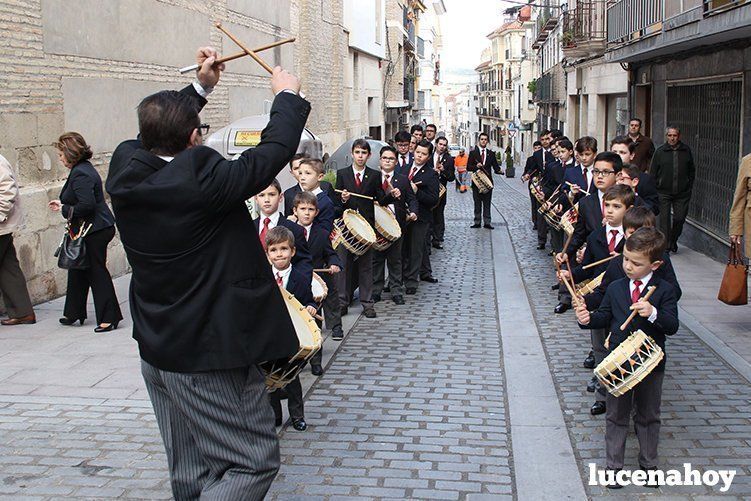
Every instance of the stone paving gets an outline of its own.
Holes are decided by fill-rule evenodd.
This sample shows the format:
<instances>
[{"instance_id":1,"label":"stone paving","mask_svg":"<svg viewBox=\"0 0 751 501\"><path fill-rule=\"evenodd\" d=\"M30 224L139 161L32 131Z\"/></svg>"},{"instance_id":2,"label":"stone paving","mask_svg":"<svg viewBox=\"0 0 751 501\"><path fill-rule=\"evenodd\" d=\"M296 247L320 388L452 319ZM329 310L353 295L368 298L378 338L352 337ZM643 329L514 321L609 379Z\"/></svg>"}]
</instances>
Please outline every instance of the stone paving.
<instances>
[{"instance_id":1,"label":"stone paving","mask_svg":"<svg viewBox=\"0 0 751 501\"><path fill-rule=\"evenodd\" d=\"M406 296L407 305L394 306L387 293L376 307L378 319L361 318L342 345L323 377L314 385L306 400L307 433L300 433L288 428L282 435L283 466L270 494L276 499L346 498L501 499L512 495L512 472L505 403L489 231L468 228L472 196L452 194L447 211L446 249L432 252L433 270L439 284L421 283L417 296Z\"/></svg>"},{"instance_id":2,"label":"stone paving","mask_svg":"<svg viewBox=\"0 0 751 501\"><path fill-rule=\"evenodd\" d=\"M669 359L663 391L661 440L659 449L661 469L682 468L687 461L699 469L737 469L737 475L729 492L723 499L733 495L740 499L750 499L751 488L751 385L712 351L693 333L682 327L677 334L668 340ZM586 392L585 386L592 374L580 365L589 350L589 332L579 329L571 310L563 315L552 314L558 298L550 288L555 279L551 258L544 252L536 249L536 241L529 217L529 197L513 183L522 183L517 178L496 183L494 202L506 219L543 343L553 375L569 432L586 486L588 463L593 462L604 468L604 415L594 417L589 414L589 408L594 401L593 394ZM665 495L697 498L720 493L708 487L663 487L656 493L654 489L630 487L614 492L598 487L587 487L589 496L598 497L604 494L611 498L633 499L635 495ZM635 435L631 434L627 443L626 468L636 468L638 451Z\"/></svg>"}]
</instances>

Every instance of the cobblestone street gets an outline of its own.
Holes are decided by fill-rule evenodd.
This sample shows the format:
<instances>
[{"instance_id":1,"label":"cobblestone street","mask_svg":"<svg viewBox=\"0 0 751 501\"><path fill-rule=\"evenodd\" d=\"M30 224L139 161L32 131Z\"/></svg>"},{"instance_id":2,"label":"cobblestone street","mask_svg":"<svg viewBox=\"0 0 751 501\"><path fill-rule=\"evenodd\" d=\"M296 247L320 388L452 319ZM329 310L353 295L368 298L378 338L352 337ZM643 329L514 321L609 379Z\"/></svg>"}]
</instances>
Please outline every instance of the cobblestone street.
<instances>
[{"instance_id":1,"label":"cobblestone street","mask_svg":"<svg viewBox=\"0 0 751 501\"><path fill-rule=\"evenodd\" d=\"M450 188L445 249L433 251L432 262L437 284L422 283L416 296L407 296L407 305L395 306L387 293L376 306L378 319L358 318L353 311L345 320L346 340L325 342L325 374L318 380L305 371L307 431L281 430L282 467L269 495L272 499L567 499L597 498L704 499L721 494L710 487L628 488L615 492L587 485L589 462L604 467L604 416L589 415L592 396L584 387L591 373L580 366L588 348L589 334L577 328L572 314L554 315L553 271L548 254L537 250L529 221L528 197L519 179L496 180L494 231L470 229L472 202L470 194L459 195ZM135 342L130 337L130 321L110 335L93 335L89 321L83 328L63 327L56 323L63 304L58 300L37 307L39 322L34 326L0 327L0 499L157 499L170 497L165 454L141 378ZM695 334L683 327L669 342L670 357L665 384L660 452L661 467L731 468L738 472L730 491L722 499L751 497L751 385ZM127 312L127 276L115 281L123 312ZM636 467L636 441L630 436L626 467ZM516 330L532 333L530 338L515 338Z\"/></svg>"}]
</instances>

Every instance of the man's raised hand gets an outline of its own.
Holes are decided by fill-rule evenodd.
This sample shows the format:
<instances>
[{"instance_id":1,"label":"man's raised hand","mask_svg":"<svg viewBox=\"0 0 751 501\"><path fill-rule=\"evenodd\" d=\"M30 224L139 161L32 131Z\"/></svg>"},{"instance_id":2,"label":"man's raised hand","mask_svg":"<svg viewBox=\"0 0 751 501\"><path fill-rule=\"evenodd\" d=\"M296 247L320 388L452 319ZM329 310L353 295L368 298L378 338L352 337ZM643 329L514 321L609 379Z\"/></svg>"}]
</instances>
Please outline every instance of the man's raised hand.
<instances>
[{"instance_id":1,"label":"man's raised hand","mask_svg":"<svg viewBox=\"0 0 751 501\"><path fill-rule=\"evenodd\" d=\"M197 50L196 57L199 68L197 71L197 78L201 86L205 89L210 89L216 86L220 78L221 73L225 67L224 63L214 66L214 63L220 54L212 47L202 47Z\"/></svg>"}]
</instances>

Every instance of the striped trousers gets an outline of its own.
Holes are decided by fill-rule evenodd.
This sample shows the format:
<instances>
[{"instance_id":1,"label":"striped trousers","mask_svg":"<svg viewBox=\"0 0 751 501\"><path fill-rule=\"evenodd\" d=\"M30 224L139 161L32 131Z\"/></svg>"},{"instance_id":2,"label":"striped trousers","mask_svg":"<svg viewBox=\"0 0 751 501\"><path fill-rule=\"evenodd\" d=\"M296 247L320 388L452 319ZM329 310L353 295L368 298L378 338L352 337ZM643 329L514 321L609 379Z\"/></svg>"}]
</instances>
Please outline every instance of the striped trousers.
<instances>
[{"instance_id":1,"label":"striped trousers","mask_svg":"<svg viewBox=\"0 0 751 501\"><path fill-rule=\"evenodd\" d=\"M142 360L142 372L167 454L173 495L176 500L262 500L278 472L280 462L278 437L275 431L273 414L265 386L263 374L257 366L197 373L177 373L160 370Z\"/></svg>"}]
</instances>

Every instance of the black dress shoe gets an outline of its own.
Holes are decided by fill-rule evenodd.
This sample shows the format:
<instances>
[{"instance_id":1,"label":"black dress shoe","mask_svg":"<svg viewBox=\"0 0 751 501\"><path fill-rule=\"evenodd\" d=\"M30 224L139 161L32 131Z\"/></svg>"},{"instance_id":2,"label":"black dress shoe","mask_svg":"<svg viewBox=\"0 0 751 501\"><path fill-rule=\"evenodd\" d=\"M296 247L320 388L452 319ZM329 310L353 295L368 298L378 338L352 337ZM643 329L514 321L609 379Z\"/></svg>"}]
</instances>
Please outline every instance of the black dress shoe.
<instances>
[{"instance_id":1,"label":"black dress shoe","mask_svg":"<svg viewBox=\"0 0 751 501\"><path fill-rule=\"evenodd\" d=\"M381 294L372 294L371 298L373 301L374 302L380 302L381 300Z\"/></svg>"},{"instance_id":2,"label":"black dress shoe","mask_svg":"<svg viewBox=\"0 0 751 501\"><path fill-rule=\"evenodd\" d=\"M432 245L433 248L438 249L442 249L444 248L442 244L439 242L433 242Z\"/></svg>"},{"instance_id":3,"label":"black dress shoe","mask_svg":"<svg viewBox=\"0 0 751 501\"><path fill-rule=\"evenodd\" d=\"M670 252L675 254L676 253L678 252L678 248L677 244L675 244L670 248Z\"/></svg>"},{"instance_id":4,"label":"black dress shoe","mask_svg":"<svg viewBox=\"0 0 751 501\"><path fill-rule=\"evenodd\" d=\"M588 382L587 387L587 392L594 393L597 388L598 384L597 376L593 376L591 380Z\"/></svg>"},{"instance_id":5,"label":"black dress shoe","mask_svg":"<svg viewBox=\"0 0 751 501\"><path fill-rule=\"evenodd\" d=\"M484 228L492 230L495 228L490 224L486 224L485 223Z\"/></svg>"},{"instance_id":6,"label":"black dress shoe","mask_svg":"<svg viewBox=\"0 0 751 501\"><path fill-rule=\"evenodd\" d=\"M66 317L62 317L58 320L60 324L68 326L73 325L77 320L82 326L83 324L85 319L84 318L76 319L70 319Z\"/></svg>"},{"instance_id":7,"label":"black dress shoe","mask_svg":"<svg viewBox=\"0 0 751 501\"><path fill-rule=\"evenodd\" d=\"M544 250L545 248L545 244L538 244L537 247L538 250Z\"/></svg>"},{"instance_id":8,"label":"black dress shoe","mask_svg":"<svg viewBox=\"0 0 751 501\"><path fill-rule=\"evenodd\" d=\"M391 291L389 286L385 286L383 289L383 292L387 292L387 293Z\"/></svg>"},{"instance_id":9,"label":"black dress shoe","mask_svg":"<svg viewBox=\"0 0 751 501\"><path fill-rule=\"evenodd\" d=\"M403 296L399 295L397 295L392 297L393 302L398 305L404 305L405 303Z\"/></svg>"},{"instance_id":10,"label":"black dress shoe","mask_svg":"<svg viewBox=\"0 0 751 501\"><path fill-rule=\"evenodd\" d=\"M363 313L366 318L376 318L377 316L376 311L372 308L368 308L364 309Z\"/></svg>"},{"instance_id":11,"label":"black dress shoe","mask_svg":"<svg viewBox=\"0 0 751 501\"><path fill-rule=\"evenodd\" d=\"M620 469L609 469L608 472L612 471L613 473L611 478L609 472L606 477L608 479L612 478L613 480L611 483L606 484L607 489L621 489L623 486L619 484L615 481L615 479L618 473L622 469L618 468Z\"/></svg>"},{"instance_id":12,"label":"black dress shoe","mask_svg":"<svg viewBox=\"0 0 751 501\"><path fill-rule=\"evenodd\" d=\"M343 332L341 328L336 329L332 330L332 339L335 340L342 340L344 336Z\"/></svg>"},{"instance_id":13,"label":"black dress shoe","mask_svg":"<svg viewBox=\"0 0 751 501\"><path fill-rule=\"evenodd\" d=\"M430 283L437 283L438 281L438 279L437 279L432 276L428 276L424 277L420 277L420 280L423 281Z\"/></svg>"},{"instance_id":14,"label":"black dress shoe","mask_svg":"<svg viewBox=\"0 0 751 501\"><path fill-rule=\"evenodd\" d=\"M551 290L559 290L560 286L560 284L553 284L555 285L551 286Z\"/></svg>"},{"instance_id":15,"label":"black dress shoe","mask_svg":"<svg viewBox=\"0 0 751 501\"><path fill-rule=\"evenodd\" d=\"M304 431L307 429L307 425L304 419L300 418L301 419L293 419L291 420L293 428L298 431Z\"/></svg>"},{"instance_id":16,"label":"black dress shoe","mask_svg":"<svg viewBox=\"0 0 751 501\"><path fill-rule=\"evenodd\" d=\"M417 288L413 288L410 287L406 288L406 294L409 295L415 295L417 291Z\"/></svg>"},{"instance_id":17,"label":"black dress shoe","mask_svg":"<svg viewBox=\"0 0 751 501\"><path fill-rule=\"evenodd\" d=\"M346 306L345 306L341 308L340 313L342 317L347 315L348 311L348 307Z\"/></svg>"},{"instance_id":18,"label":"black dress shoe","mask_svg":"<svg viewBox=\"0 0 751 501\"><path fill-rule=\"evenodd\" d=\"M589 369L594 369L595 365L595 360L594 355L592 351L590 351L588 355L585 359L583 363L583 367Z\"/></svg>"},{"instance_id":19,"label":"black dress shoe","mask_svg":"<svg viewBox=\"0 0 751 501\"><path fill-rule=\"evenodd\" d=\"M478 223L476 223L472 225L471 224L470 228L479 228L482 226Z\"/></svg>"},{"instance_id":20,"label":"black dress shoe","mask_svg":"<svg viewBox=\"0 0 751 501\"><path fill-rule=\"evenodd\" d=\"M323 374L323 370L321 365L317 364L312 364L311 367L311 373L316 376L320 376Z\"/></svg>"},{"instance_id":21,"label":"black dress shoe","mask_svg":"<svg viewBox=\"0 0 751 501\"><path fill-rule=\"evenodd\" d=\"M278 427L282 425L282 418L281 416L277 416L276 418L275 416L275 426Z\"/></svg>"},{"instance_id":22,"label":"black dress shoe","mask_svg":"<svg viewBox=\"0 0 751 501\"><path fill-rule=\"evenodd\" d=\"M562 314L569 310L571 306L567 304L559 302L557 306L554 309L554 313L558 314Z\"/></svg>"},{"instance_id":23,"label":"black dress shoe","mask_svg":"<svg viewBox=\"0 0 751 501\"><path fill-rule=\"evenodd\" d=\"M106 327L98 326L94 328L94 332L97 333L108 332L117 329L118 326L118 322L114 322L107 325Z\"/></svg>"},{"instance_id":24,"label":"black dress shoe","mask_svg":"<svg viewBox=\"0 0 751 501\"><path fill-rule=\"evenodd\" d=\"M598 415L602 414L606 412L606 403L603 401L596 401L592 406L590 410L591 415Z\"/></svg>"}]
</instances>

